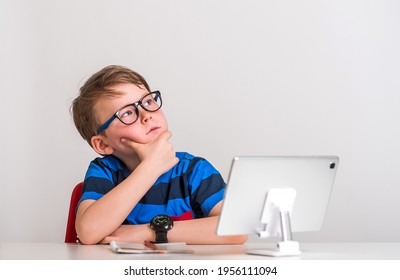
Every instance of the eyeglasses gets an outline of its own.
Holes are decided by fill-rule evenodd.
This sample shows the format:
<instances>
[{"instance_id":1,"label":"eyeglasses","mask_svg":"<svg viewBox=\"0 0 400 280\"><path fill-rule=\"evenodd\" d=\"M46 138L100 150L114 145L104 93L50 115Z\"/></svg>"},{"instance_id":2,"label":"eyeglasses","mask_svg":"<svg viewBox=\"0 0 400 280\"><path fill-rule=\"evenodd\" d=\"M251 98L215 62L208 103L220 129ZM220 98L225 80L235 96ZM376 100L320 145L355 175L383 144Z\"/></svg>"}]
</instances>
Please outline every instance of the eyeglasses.
<instances>
[{"instance_id":1,"label":"eyeglasses","mask_svg":"<svg viewBox=\"0 0 400 280\"><path fill-rule=\"evenodd\" d=\"M135 123L139 117L139 111L138 106L141 106L145 110L149 112L156 112L161 108L162 104L161 94L158 90L153 92L149 93L144 96L138 101L132 104L128 104L120 109L96 131L99 135L102 131L106 130L114 119L119 119L123 124L128 125Z\"/></svg>"}]
</instances>

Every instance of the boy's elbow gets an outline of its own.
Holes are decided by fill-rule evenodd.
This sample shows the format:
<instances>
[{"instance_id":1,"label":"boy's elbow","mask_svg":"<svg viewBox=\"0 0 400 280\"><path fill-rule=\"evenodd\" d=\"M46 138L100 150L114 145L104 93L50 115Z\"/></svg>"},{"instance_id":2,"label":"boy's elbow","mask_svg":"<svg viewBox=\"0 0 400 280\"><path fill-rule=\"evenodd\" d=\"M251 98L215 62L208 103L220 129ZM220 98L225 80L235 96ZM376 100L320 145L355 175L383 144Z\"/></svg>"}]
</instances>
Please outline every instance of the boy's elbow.
<instances>
[{"instance_id":1,"label":"boy's elbow","mask_svg":"<svg viewBox=\"0 0 400 280\"><path fill-rule=\"evenodd\" d=\"M102 240L98 238L100 237L94 235L93 232L93 231L86 229L83 227L78 227L77 225L76 229L79 241L80 241L80 243L87 245L94 245L100 242Z\"/></svg>"},{"instance_id":2,"label":"boy's elbow","mask_svg":"<svg viewBox=\"0 0 400 280\"><path fill-rule=\"evenodd\" d=\"M98 243L100 242L96 240L98 239L91 238L90 236L84 235L78 235L78 236L80 243L84 244L85 245L94 245Z\"/></svg>"}]
</instances>

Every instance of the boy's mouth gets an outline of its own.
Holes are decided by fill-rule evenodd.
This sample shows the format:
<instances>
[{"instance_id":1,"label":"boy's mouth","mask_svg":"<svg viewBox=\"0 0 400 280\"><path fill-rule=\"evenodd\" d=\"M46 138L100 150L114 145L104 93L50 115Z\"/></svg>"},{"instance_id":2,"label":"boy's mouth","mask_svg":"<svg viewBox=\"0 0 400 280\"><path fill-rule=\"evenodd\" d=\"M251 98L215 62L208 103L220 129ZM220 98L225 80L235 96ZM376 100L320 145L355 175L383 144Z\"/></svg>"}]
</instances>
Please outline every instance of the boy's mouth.
<instances>
[{"instance_id":1,"label":"boy's mouth","mask_svg":"<svg viewBox=\"0 0 400 280\"><path fill-rule=\"evenodd\" d=\"M157 127L159 126L155 127L154 127L149 130L146 135L147 135L161 128L162 127Z\"/></svg>"}]
</instances>

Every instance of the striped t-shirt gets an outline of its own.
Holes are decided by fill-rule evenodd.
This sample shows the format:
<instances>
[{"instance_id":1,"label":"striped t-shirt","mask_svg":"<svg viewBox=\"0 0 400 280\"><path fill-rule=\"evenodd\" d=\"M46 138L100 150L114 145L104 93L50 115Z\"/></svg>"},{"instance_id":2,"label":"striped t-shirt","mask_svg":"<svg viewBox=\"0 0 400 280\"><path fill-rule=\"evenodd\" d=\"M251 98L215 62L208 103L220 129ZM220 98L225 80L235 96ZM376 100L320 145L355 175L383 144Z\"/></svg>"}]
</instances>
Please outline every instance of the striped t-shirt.
<instances>
[{"instance_id":1,"label":"striped t-shirt","mask_svg":"<svg viewBox=\"0 0 400 280\"><path fill-rule=\"evenodd\" d=\"M226 184L218 171L206 160L202 158L194 156L188 153L178 152L176 154L180 162L167 172L159 177L155 183L132 210L124 222L126 224L142 224L149 223L154 216L160 214L165 214L170 216L175 220L184 220L196 218L206 217L215 205L223 199L224 192ZM88 199L97 200L116 186L129 176L130 172L122 161L113 156L106 156L102 158L97 158L91 162L88 169L84 180L83 193L80 201Z\"/></svg>"}]
</instances>

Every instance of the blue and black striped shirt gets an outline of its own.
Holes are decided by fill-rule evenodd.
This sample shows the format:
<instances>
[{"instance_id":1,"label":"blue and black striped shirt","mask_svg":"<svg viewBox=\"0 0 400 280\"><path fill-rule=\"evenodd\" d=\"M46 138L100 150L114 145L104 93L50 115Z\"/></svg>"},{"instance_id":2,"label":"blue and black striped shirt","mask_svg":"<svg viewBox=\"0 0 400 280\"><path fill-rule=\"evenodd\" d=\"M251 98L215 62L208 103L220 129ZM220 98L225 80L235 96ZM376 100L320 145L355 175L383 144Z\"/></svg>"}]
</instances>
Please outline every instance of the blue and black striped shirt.
<instances>
[{"instance_id":1,"label":"blue and black striped shirt","mask_svg":"<svg viewBox=\"0 0 400 280\"><path fill-rule=\"evenodd\" d=\"M158 214L166 214L170 216L175 220L181 220L206 217L215 205L223 199L224 192L226 184L218 171L204 158L196 157L190 154L181 152L175 153L179 159L179 163L159 178L129 214L125 221L126 224L142 224L149 223L152 218ZM113 156L106 156L102 158L97 158L91 162L85 177L83 189L83 194L80 201L91 199L97 200L116 186L129 176L130 172L122 161Z\"/></svg>"}]
</instances>

